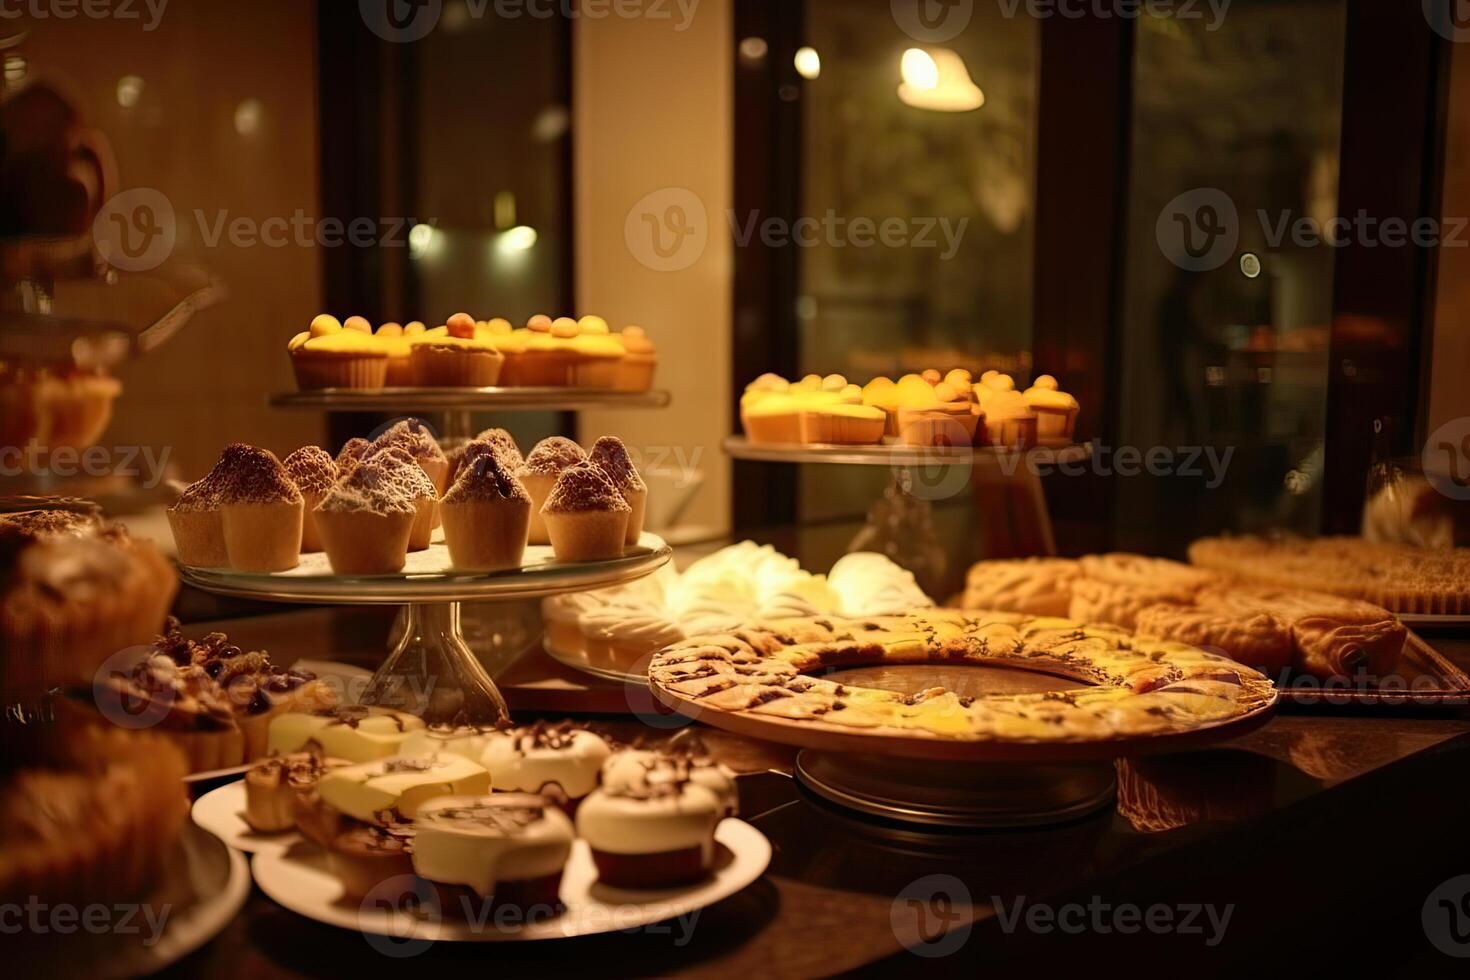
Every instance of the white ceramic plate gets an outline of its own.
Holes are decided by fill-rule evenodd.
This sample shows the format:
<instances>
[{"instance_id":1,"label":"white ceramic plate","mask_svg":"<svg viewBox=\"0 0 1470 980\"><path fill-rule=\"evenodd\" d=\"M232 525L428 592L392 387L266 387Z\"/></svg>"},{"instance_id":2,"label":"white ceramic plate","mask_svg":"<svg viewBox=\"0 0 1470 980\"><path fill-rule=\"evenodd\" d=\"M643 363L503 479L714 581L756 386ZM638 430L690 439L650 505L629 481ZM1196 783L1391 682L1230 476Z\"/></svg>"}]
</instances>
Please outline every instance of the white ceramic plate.
<instances>
[{"instance_id":1,"label":"white ceramic plate","mask_svg":"<svg viewBox=\"0 0 1470 980\"><path fill-rule=\"evenodd\" d=\"M382 902L360 903L344 899L341 884L327 869L324 852L304 840L287 850L273 849L258 850L251 862L255 881L268 896L286 908L320 922L373 935L393 937L395 941L523 941L584 936L661 923L696 911L736 893L762 876L771 858L771 846L763 834L743 821L729 817L716 830L716 840L721 846L713 875L699 884L661 891L616 890L598 884L590 851L584 840L575 840L559 892L566 909L558 916L527 924L497 923L494 917L478 925L459 918L443 918L428 912L407 913L397 902L408 897L410 878L404 877L404 896L385 895Z\"/></svg>"},{"instance_id":2,"label":"white ceramic plate","mask_svg":"<svg viewBox=\"0 0 1470 980\"><path fill-rule=\"evenodd\" d=\"M195 801L191 811L194 822L236 850L252 853L266 849L285 850L302 838L295 830L272 834L264 834L256 831L243 820L246 803L244 780L238 780L203 795Z\"/></svg>"},{"instance_id":3,"label":"white ceramic plate","mask_svg":"<svg viewBox=\"0 0 1470 980\"><path fill-rule=\"evenodd\" d=\"M6 958L16 956L26 976L84 976L106 978L150 975L184 958L221 932L242 908L249 894L251 880L245 858L202 829L186 824L175 855L167 864L164 876L140 902L105 907L109 914L106 929L94 931L82 927L73 918L70 931L7 937Z\"/></svg>"}]
</instances>

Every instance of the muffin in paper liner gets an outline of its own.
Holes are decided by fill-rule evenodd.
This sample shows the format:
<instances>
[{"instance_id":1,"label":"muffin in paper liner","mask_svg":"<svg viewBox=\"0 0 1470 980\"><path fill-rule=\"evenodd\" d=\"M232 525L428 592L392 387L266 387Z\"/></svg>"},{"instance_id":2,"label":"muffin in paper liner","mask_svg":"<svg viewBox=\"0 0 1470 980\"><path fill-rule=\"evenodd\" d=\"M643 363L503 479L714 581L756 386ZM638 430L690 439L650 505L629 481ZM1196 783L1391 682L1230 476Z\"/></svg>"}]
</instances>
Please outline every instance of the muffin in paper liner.
<instances>
[{"instance_id":1,"label":"muffin in paper liner","mask_svg":"<svg viewBox=\"0 0 1470 980\"><path fill-rule=\"evenodd\" d=\"M0 817L8 830L0 840L0 902L26 901L33 897L50 904L124 901L140 896L159 877L176 844L189 808L183 781L185 766L182 756L163 739L149 734L117 731L94 725L45 725L24 734L25 747L14 746L7 732L6 772L0 774Z\"/></svg>"}]
</instances>

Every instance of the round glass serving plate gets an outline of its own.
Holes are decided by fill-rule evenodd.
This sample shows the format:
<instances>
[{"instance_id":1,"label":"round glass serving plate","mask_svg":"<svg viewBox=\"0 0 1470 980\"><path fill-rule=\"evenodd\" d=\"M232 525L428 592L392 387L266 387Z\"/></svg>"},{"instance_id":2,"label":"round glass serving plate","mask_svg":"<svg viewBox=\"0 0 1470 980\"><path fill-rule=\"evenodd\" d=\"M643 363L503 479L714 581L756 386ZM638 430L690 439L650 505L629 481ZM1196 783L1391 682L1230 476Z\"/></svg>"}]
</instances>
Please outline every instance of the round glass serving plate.
<instances>
[{"instance_id":1,"label":"round glass serving plate","mask_svg":"<svg viewBox=\"0 0 1470 980\"><path fill-rule=\"evenodd\" d=\"M332 388L278 393L271 397L270 404L277 408L345 412L398 412L466 410L477 409L503 411L548 411L605 408L657 409L669 406L670 394L665 390L654 389L644 392L635 392L567 386L549 387L391 387L374 390Z\"/></svg>"},{"instance_id":2,"label":"round glass serving plate","mask_svg":"<svg viewBox=\"0 0 1470 980\"><path fill-rule=\"evenodd\" d=\"M225 568L210 569L186 566L180 570L185 581L207 592L259 600L355 605L383 605L444 602L519 600L621 585L652 573L671 559L673 550L659 537L647 532L619 558L598 561L558 562L550 546L528 545L520 567L488 572L462 572L454 570L440 531L428 550L409 554L404 570L396 574L372 576L335 576L325 553L304 554L298 567L281 573L244 573Z\"/></svg>"}]
</instances>

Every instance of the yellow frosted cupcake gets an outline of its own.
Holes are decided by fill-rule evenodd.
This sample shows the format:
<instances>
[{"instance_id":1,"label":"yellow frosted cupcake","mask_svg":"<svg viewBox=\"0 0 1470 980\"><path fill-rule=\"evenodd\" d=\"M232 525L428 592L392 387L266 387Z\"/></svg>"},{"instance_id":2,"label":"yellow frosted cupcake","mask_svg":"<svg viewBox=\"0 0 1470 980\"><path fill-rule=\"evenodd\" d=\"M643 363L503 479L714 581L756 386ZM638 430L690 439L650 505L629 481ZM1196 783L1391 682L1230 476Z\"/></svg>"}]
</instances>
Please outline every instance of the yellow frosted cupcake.
<instances>
[{"instance_id":1,"label":"yellow frosted cupcake","mask_svg":"<svg viewBox=\"0 0 1470 980\"><path fill-rule=\"evenodd\" d=\"M571 349L574 356L572 379L577 388L614 389L618 386L621 365L626 353L622 341L619 337L604 333L583 333L571 341Z\"/></svg>"},{"instance_id":2,"label":"yellow frosted cupcake","mask_svg":"<svg viewBox=\"0 0 1470 980\"><path fill-rule=\"evenodd\" d=\"M643 392L652 388L658 360L656 346L647 336L642 327L628 326L622 331L621 340L625 355L618 367L614 387L620 391Z\"/></svg>"},{"instance_id":3,"label":"yellow frosted cupcake","mask_svg":"<svg viewBox=\"0 0 1470 980\"><path fill-rule=\"evenodd\" d=\"M476 337L476 322L468 314L458 313L450 317L443 334L431 330L410 342L412 363L422 385L430 386L461 387L486 387L496 385L505 359L490 341Z\"/></svg>"},{"instance_id":4,"label":"yellow frosted cupcake","mask_svg":"<svg viewBox=\"0 0 1470 980\"><path fill-rule=\"evenodd\" d=\"M1051 375L1040 375L1023 395L1024 402L1037 417L1037 439L1044 443L1062 443L1072 441L1079 404L1072 394L1059 390L1057 380Z\"/></svg>"},{"instance_id":5,"label":"yellow frosted cupcake","mask_svg":"<svg viewBox=\"0 0 1470 980\"><path fill-rule=\"evenodd\" d=\"M417 373L411 357L411 340L406 336L404 327L397 323L389 322L380 326L374 335L387 352L389 357L386 381L388 387L414 387L418 385Z\"/></svg>"},{"instance_id":6,"label":"yellow frosted cupcake","mask_svg":"<svg viewBox=\"0 0 1470 980\"><path fill-rule=\"evenodd\" d=\"M388 352L371 334L347 329L332 316L324 314L314 319L309 329L293 337L288 346L299 389L306 390L341 388L369 390L381 389L386 383L389 357Z\"/></svg>"}]
</instances>

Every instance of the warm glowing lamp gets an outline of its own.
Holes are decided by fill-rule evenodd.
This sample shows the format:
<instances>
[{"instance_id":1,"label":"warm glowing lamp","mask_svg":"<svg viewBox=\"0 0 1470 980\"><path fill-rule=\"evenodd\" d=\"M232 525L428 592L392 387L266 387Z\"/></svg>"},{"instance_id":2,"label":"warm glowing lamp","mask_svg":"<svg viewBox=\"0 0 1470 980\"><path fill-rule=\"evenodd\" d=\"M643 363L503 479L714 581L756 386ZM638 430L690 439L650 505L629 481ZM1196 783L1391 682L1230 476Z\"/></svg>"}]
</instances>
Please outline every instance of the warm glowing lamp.
<instances>
[{"instance_id":1,"label":"warm glowing lamp","mask_svg":"<svg viewBox=\"0 0 1470 980\"><path fill-rule=\"evenodd\" d=\"M901 62L902 82L898 89L899 98L907 105L917 108L948 112L965 112L980 108L984 103L984 94L972 80L960 54L948 49L938 48L928 51L918 48L910 48L904 52Z\"/></svg>"}]
</instances>

